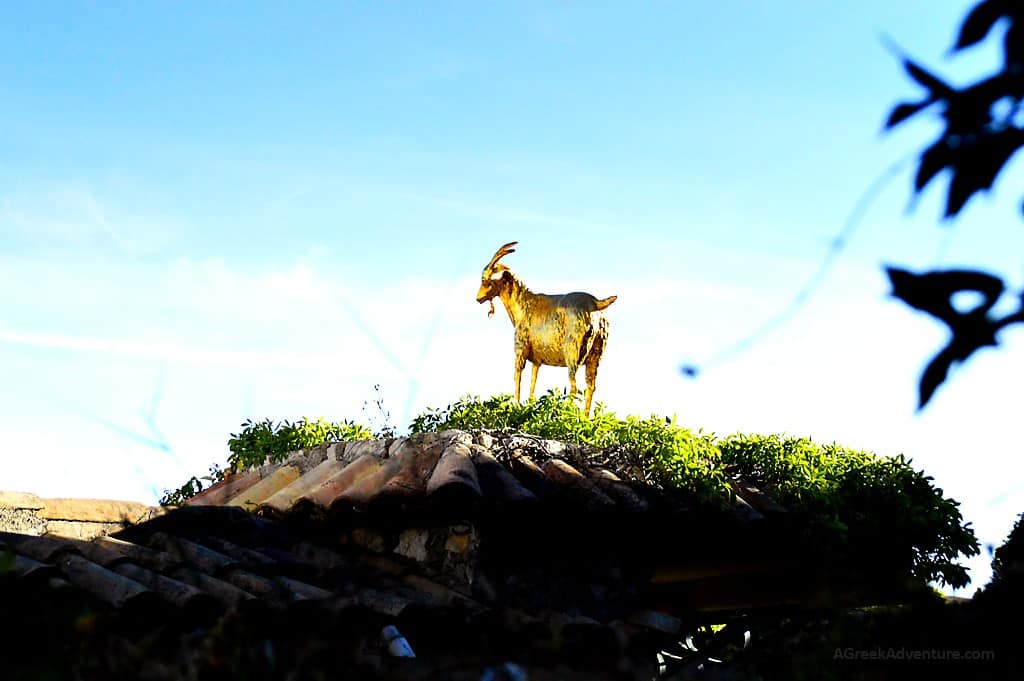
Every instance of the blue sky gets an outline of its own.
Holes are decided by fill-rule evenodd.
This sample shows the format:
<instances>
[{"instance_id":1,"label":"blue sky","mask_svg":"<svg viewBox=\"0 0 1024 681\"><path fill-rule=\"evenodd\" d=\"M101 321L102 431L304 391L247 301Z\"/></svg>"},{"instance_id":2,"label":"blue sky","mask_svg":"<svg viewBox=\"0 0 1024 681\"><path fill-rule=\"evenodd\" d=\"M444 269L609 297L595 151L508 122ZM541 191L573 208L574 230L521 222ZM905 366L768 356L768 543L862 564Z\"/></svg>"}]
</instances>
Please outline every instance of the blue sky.
<instances>
[{"instance_id":1,"label":"blue sky","mask_svg":"<svg viewBox=\"0 0 1024 681\"><path fill-rule=\"evenodd\" d=\"M619 297L596 398L619 412L677 414L684 425L724 434L736 431L785 432L910 457L962 504L983 542L999 544L1024 504L1017 403L1004 398L1023 381L1020 330L1003 332L1004 349L983 353L956 374L922 415L914 412L918 371L944 340L944 329L889 299L881 267L984 266L1021 285L1020 170L1012 166L992 196L975 199L956 223L941 225L939 186L908 211L911 167L906 165L873 197L847 246L805 307L747 350L710 366L696 382L679 376L682 362L705 363L781 311L816 270L859 199L877 177L930 139L936 124L923 120L888 136L880 128L892 104L919 95L881 39L886 34L914 56L962 81L997 63L992 45L951 60L947 53L967 2L469 3L13 3L0 8L0 376L0 422L7 448L0 487L53 496L116 497L148 501L227 455L226 438L244 418L365 417L362 406L380 392L396 423L461 395L511 391L511 327L473 301L480 270L500 243L521 241L507 263L536 291L582 290ZM541 370L540 389L564 385L562 370ZM987 580L987 554L974 561L976 580Z\"/></svg>"}]
</instances>

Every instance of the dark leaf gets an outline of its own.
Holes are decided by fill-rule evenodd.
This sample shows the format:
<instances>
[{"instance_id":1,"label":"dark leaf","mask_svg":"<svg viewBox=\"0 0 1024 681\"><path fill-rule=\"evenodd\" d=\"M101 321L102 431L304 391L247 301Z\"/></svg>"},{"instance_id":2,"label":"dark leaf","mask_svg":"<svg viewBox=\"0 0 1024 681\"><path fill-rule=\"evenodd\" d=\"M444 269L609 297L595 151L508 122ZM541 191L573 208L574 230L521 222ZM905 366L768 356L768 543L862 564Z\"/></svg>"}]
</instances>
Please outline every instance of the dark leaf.
<instances>
[{"instance_id":1,"label":"dark leaf","mask_svg":"<svg viewBox=\"0 0 1024 681\"><path fill-rule=\"evenodd\" d=\"M885 126L887 129L895 126L917 113L931 104L934 100L928 99L924 101L916 103L903 103L894 108L886 122Z\"/></svg>"},{"instance_id":2,"label":"dark leaf","mask_svg":"<svg viewBox=\"0 0 1024 681\"><path fill-rule=\"evenodd\" d=\"M984 272L968 270L944 270L930 271L918 274L896 267L887 267L886 271L893 288L892 295L913 307L928 313L951 325L962 316L952 305L951 299L954 294L963 291L973 291L981 294L986 300L975 309L982 313L987 313L1003 293L1005 286L1001 279Z\"/></svg>"},{"instance_id":3,"label":"dark leaf","mask_svg":"<svg viewBox=\"0 0 1024 681\"><path fill-rule=\"evenodd\" d=\"M965 361L977 350L983 347L997 345L996 334L1005 324L1016 320L1015 315L1001 320L993 319L988 315L1005 289L1004 283L997 277L983 272L964 270L933 271L917 274L899 268L887 267L887 273L894 289L892 294L914 308L926 312L947 325L952 335L951 340L933 359L923 372L919 388L919 409L924 407L947 376L950 368L957 362ZM963 291L979 292L985 299L982 303L968 312L960 312L952 304L952 296Z\"/></svg>"},{"instance_id":4,"label":"dark leaf","mask_svg":"<svg viewBox=\"0 0 1024 681\"><path fill-rule=\"evenodd\" d=\"M960 50L980 42L988 33L996 22L1006 14L1005 2L1001 0L983 0L973 8L963 22L959 35L954 46L954 50Z\"/></svg>"},{"instance_id":5,"label":"dark leaf","mask_svg":"<svg viewBox=\"0 0 1024 681\"><path fill-rule=\"evenodd\" d=\"M917 82L928 89L933 96L948 97L955 93L952 89L941 80L910 60L908 57L903 60L904 67L910 76Z\"/></svg>"},{"instance_id":6,"label":"dark leaf","mask_svg":"<svg viewBox=\"0 0 1024 681\"><path fill-rule=\"evenodd\" d=\"M934 394L935 390L946 380L949 370L955 360L948 347L937 354L927 366L922 374L919 386L919 397L918 410L923 409Z\"/></svg>"},{"instance_id":7,"label":"dark leaf","mask_svg":"<svg viewBox=\"0 0 1024 681\"><path fill-rule=\"evenodd\" d=\"M917 174L915 175L914 188L915 192L919 192L943 169L952 164L954 151L947 145L944 138L938 141L922 153Z\"/></svg>"},{"instance_id":8,"label":"dark leaf","mask_svg":"<svg viewBox=\"0 0 1024 681\"><path fill-rule=\"evenodd\" d=\"M980 176L959 167L951 180L949 187L944 217L949 218L956 216L974 193L984 188Z\"/></svg>"},{"instance_id":9,"label":"dark leaf","mask_svg":"<svg viewBox=\"0 0 1024 681\"><path fill-rule=\"evenodd\" d=\"M954 175L949 188L945 217L949 218L957 215L973 194L979 191L990 189L996 177L1010 158L1024 143L1024 133L1014 128L1003 132L986 134L977 143L961 149L957 156L954 167Z\"/></svg>"}]
</instances>

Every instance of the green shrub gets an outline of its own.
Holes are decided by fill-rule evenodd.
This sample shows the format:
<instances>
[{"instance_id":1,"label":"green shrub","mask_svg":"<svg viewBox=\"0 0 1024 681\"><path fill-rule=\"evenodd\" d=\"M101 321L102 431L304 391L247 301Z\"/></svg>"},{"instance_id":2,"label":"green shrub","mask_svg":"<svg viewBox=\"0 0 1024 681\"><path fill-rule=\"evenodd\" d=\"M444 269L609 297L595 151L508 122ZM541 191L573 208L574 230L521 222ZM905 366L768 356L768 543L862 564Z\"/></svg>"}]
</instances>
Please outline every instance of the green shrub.
<instances>
[{"instance_id":1,"label":"green shrub","mask_svg":"<svg viewBox=\"0 0 1024 681\"><path fill-rule=\"evenodd\" d=\"M959 587L969 582L965 568L955 562L960 557L978 554L978 544L969 523L964 523L956 501L946 498L921 471L915 471L903 456L884 457L835 445L820 445L808 439L769 435L734 435L721 439L677 425L674 418L629 416L620 418L599 403L588 420L574 399L561 392L550 391L538 399L519 404L508 394L485 398L468 396L440 409L429 409L414 418L409 431L416 433L453 429L483 429L515 431L596 448L588 457L588 463L609 466L625 477L688 493L697 504L719 508L732 498L730 479L740 476L749 479L787 508L819 549L843 556L844 548L869 549L920 579ZM212 466L209 476L193 477L178 490L166 492L161 504L179 504L232 471L283 459L290 452L329 442L374 437L367 427L348 421L332 423L322 419L279 422L246 420L239 433L230 435L228 471Z\"/></svg>"},{"instance_id":2,"label":"green shrub","mask_svg":"<svg viewBox=\"0 0 1024 681\"><path fill-rule=\"evenodd\" d=\"M730 493L725 475L718 463L719 452L712 437L694 433L676 424L673 419L653 415L648 418L633 416L621 419L598 402L589 420L575 401L564 393L550 391L538 399L518 404L511 395L499 395L486 399L468 396L442 409L430 409L415 418L409 429L414 433L450 429L470 430L479 428L518 431L549 439L612 449L617 469L635 479L641 479L666 487L685 490L704 503L720 505L729 499Z\"/></svg>"},{"instance_id":3,"label":"green shrub","mask_svg":"<svg viewBox=\"0 0 1024 681\"><path fill-rule=\"evenodd\" d=\"M158 502L161 506L176 506L181 505L186 501L200 492L225 478L230 471L222 468L217 464L212 464L209 469L209 474L201 477L193 476L181 486L174 490L165 489L164 494Z\"/></svg>"},{"instance_id":4,"label":"green shrub","mask_svg":"<svg viewBox=\"0 0 1024 681\"><path fill-rule=\"evenodd\" d=\"M749 479L798 517L809 538L823 550L838 549L837 556L848 546L871 547L909 567L916 578L961 587L969 582L966 569L955 562L958 557L978 554L978 543L969 523L964 523L956 501L945 498L922 471L915 471L903 456L884 457L835 445L822 445L805 438L737 434L721 439L688 430L663 417L620 419L599 404L589 421L573 400L563 394L549 392L537 400L518 405L510 394L488 398L466 397L442 409L429 409L412 421L411 431L487 428L517 430L542 437L617 449L616 468L634 469L632 476L665 487L685 490L702 502L715 503L730 497L729 477L740 476Z\"/></svg>"},{"instance_id":5,"label":"green shrub","mask_svg":"<svg viewBox=\"0 0 1024 681\"><path fill-rule=\"evenodd\" d=\"M932 478L914 470L905 456L884 457L835 445L820 445L808 439L768 435L733 435L719 441L723 463L736 473L755 481L785 507L814 519L810 530L825 533L821 540L861 546L871 544L912 562L914 575L927 581L936 580L955 587L965 586L969 580L966 569L954 562L959 555L970 556L978 553L978 543L969 523L964 523L956 501L943 497L943 491L932 484Z\"/></svg>"},{"instance_id":6,"label":"green shrub","mask_svg":"<svg viewBox=\"0 0 1024 681\"><path fill-rule=\"evenodd\" d=\"M1019 604L1024 603L1024 514L1020 514L1004 543L995 549L992 564L992 575L990 583L975 595L975 600L989 608L1008 611L1016 609Z\"/></svg>"},{"instance_id":7,"label":"green shrub","mask_svg":"<svg viewBox=\"0 0 1024 681\"><path fill-rule=\"evenodd\" d=\"M286 420L276 424L270 418L257 422L247 419L238 434L231 434L228 443L230 452L227 469L222 469L217 463L210 467L208 475L199 477L194 476L176 490L164 490L164 495L159 501L160 506L180 505L203 490L220 481L230 473L261 465L268 461L277 462L284 460L288 453L301 449L306 449L328 442L373 438L371 431L363 425L346 420L336 423L329 422L321 417L312 422L304 418L292 423Z\"/></svg>"},{"instance_id":8,"label":"green shrub","mask_svg":"<svg viewBox=\"0 0 1024 681\"><path fill-rule=\"evenodd\" d=\"M232 470L238 471L254 466L262 465L267 461L276 462L283 461L288 453L317 446L323 443L372 438L373 434L367 427L347 420L336 423L329 422L321 417L314 422L304 418L292 423L286 420L275 425L269 418L258 422L246 419L239 434L231 434L228 442L230 453L228 463Z\"/></svg>"}]
</instances>

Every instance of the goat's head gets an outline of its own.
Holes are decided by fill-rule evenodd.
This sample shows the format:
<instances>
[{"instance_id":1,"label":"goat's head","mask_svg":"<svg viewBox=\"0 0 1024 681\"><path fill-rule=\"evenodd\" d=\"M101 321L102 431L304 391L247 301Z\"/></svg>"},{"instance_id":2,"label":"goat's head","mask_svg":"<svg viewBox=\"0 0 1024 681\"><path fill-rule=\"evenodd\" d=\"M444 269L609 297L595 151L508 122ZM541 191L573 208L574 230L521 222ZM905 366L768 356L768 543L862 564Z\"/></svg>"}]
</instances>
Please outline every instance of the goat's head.
<instances>
[{"instance_id":1,"label":"goat's head","mask_svg":"<svg viewBox=\"0 0 1024 681\"><path fill-rule=\"evenodd\" d=\"M476 297L478 303L490 302L489 316L494 315L494 307L493 298L500 295L503 280L509 270L507 266L498 262L501 258L515 250L513 247L518 243L514 241L501 246L496 252L482 272L481 284Z\"/></svg>"}]
</instances>

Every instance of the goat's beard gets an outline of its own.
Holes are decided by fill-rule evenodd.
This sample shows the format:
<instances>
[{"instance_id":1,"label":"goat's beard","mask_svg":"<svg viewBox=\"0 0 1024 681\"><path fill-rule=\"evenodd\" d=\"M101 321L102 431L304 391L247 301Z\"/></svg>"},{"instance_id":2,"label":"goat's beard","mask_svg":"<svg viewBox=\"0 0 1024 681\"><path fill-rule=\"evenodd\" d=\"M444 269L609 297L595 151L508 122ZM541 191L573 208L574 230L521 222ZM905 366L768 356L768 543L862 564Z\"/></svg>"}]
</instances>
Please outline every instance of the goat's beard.
<instances>
[{"instance_id":1,"label":"goat's beard","mask_svg":"<svg viewBox=\"0 0 1024 681\"><path fill-rule=\"evenodd\" d=\"M489 306L488 318L492 318L495 313L495 307L493 302L493 298L489 300Z\"/></svg>"}]
</instances>

